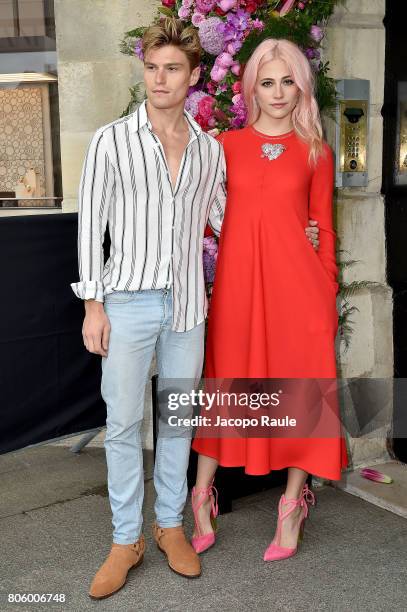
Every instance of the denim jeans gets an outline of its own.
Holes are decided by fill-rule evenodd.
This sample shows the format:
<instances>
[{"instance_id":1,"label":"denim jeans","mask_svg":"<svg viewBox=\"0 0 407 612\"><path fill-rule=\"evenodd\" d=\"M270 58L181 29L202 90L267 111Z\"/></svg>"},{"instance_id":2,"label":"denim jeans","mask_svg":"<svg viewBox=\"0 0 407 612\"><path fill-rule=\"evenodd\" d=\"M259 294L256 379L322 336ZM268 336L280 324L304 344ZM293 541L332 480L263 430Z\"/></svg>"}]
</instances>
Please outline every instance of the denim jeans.
<instances>
[{"instance_id":1,"label":"denim jeans","mask_svg":"<svg viewBox=\"0 0 407 612\"><path fill-rule=\"evenodd\" d=\"M156 349L156 354L159 379L188 379L194 381L191 387L197 384L202 373L204 341L204 322L186 332L175 332L171 330L172 320L172 290L144 290L140 291L118 291L105 296L105 311L110 321L111 331L107 357L102 359L102 395L107 407L105 447L107 460L109 497L113 518L113 542L120 544L134 543L139 537L142 529L142 510L144 491L144 478L141 436L140 432L143 418L145 390L152 358ZM187 483L186 476L191 442L190 435L174 436L162 435L160 426L157 443L154 482L157 496L155 506L157 524L162 527L173 527L182 524L182 514L187 495Z\"/></svg>"}]
</instances>

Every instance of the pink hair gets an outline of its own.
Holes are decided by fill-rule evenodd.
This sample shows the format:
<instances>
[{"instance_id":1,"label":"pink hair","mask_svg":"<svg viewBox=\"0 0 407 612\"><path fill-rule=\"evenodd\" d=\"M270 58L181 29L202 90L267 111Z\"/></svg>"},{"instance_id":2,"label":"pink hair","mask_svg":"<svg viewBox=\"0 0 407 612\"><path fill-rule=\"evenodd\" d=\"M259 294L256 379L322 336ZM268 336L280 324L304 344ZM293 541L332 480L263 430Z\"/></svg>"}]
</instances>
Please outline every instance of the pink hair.
<instances>
[{"instance_id":1,"label":"pink hair","mask_svg":"<svg viewBox=\"0 0 407 612\"><path fill-rule=\"evenodd\" d=\"M292 121L294 129L299 137L309 145L310 152L309 159L315 163L323 148L323 134L318 106L314 94L314 77L309 61L297 45L285 39L265 39L254 51L246 65L242 81L243 94L248 113L246 124L250 125L256 122L261 112L256 102L254 91L259 69L265 62L275 59L280 59L286 62L294 81L300 90L299 100L292 113Z\"/></svg>"}]
</instances>

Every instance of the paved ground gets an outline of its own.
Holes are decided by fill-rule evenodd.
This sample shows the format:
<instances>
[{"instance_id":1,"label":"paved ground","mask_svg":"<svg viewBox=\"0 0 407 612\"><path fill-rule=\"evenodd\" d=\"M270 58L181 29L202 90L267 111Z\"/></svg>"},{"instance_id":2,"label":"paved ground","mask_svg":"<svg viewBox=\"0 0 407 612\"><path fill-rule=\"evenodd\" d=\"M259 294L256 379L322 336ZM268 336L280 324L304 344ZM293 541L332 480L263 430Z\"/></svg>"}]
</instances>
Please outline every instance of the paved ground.
<instances>
[{"instance_id":1,"label":"paved ground","mask_svg":"<svg viewBox=\"0 0 407 612\"><path fill-rule=\"evenodd\" d=\"M91 601L87 595L89 582L109 549L111 536L110 511L106 494L104 450L94 447L85 449L80 455L74 455L64 446L45 446L0 456L0 543L0 611L59 610L78 612L93 610L168 612L223 611L227 612L276 610L298 612L315 610L344 611L370 611L407 610L407 520L336 489L326 487L318 491L318 504L306 526L304 542L298 555L289 560L266 564L261 558L274 530L276 509L280 488L235 502L234 512L219 518L220 530L217 545L202 557L204 575L198 580L188 580L169 571L162 555L153 544L150 534L154 493L151 480L146 483L145 519L147 550L144 564L132 573L125 588L112 598L99 602ZM8 593L63 593L67 598L65 604L7 604ZM191 532L191 516L188 509L186 520L187 531ZM151 470L150 464L147 468L147 479Z\"/></svg>"}]
</instances>

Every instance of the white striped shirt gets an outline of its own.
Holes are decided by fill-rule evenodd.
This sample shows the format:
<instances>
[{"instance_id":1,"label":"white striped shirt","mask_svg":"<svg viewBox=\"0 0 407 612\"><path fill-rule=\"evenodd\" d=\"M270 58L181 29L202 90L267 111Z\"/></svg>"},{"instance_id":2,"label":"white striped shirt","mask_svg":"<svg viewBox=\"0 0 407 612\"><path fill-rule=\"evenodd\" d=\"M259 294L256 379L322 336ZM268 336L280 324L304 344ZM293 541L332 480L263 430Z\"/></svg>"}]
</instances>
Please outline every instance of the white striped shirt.
<instances>
[{"instance_id":1,"label":"white striped shirt","mask_svg":"<svg viewBox=\"0 0 407 612\"><path fill-rule=\"evenodd\" d=\"M106 294L116 291L125 291L172 288L173 298L173 330L181 332L189 330L203 321L207 312L207 302L204 283L202 254L204 231L208 221L215 233L219 235L224 213L226 194L226 167L222 145L203 131L190 115L185 112L190 132L190 139L181 162L175 189L173 188L162 144L152 130L144 102L134 113L100 128L91 140L84 164L79 189L78 236L79 273L80 282L70 284L74 292L80 299L94 299L103 303ZM107 223L111 239L110 257L103 267L103 241Z\"/></svg>"}]
</instances>

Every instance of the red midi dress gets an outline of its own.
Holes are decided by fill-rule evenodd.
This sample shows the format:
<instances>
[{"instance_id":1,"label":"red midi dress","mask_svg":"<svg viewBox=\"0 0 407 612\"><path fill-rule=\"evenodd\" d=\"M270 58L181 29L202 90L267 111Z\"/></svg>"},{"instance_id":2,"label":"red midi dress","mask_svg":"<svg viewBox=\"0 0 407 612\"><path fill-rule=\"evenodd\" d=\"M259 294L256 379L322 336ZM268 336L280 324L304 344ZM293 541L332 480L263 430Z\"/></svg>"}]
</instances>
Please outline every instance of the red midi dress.
<instances>
[{"instance_id":1,"label":"red midi dress","mask_svg":"<svg viewBox=\"0 0 407 612\"><path fill-rule=\"evenodd\" d=\"M216 273L210 309L206 350L205 378L336 378L335 340L338 324L336 304L337 270L335 251L335 234L332 221L334 168L332 151L326 142L315 166L308 163L309 147L292 131L273 138L250 127L224 133L219 138L224 147L227 170L227 203L220 239ZM220 465L228 467L244 466L246 474L259 475L287 467L297 467L318 476L334 480L340 479L341 469L347 466L346 446L341 435L331 438L220 438L199 437L199 432L193 443L193 449L199 453L217 459ZM320 246L317 253L304 232L310 218L318 221ZM285 151L274 160L262 155L262 144L284 144Z\"/></svg>"}]
</instances>

